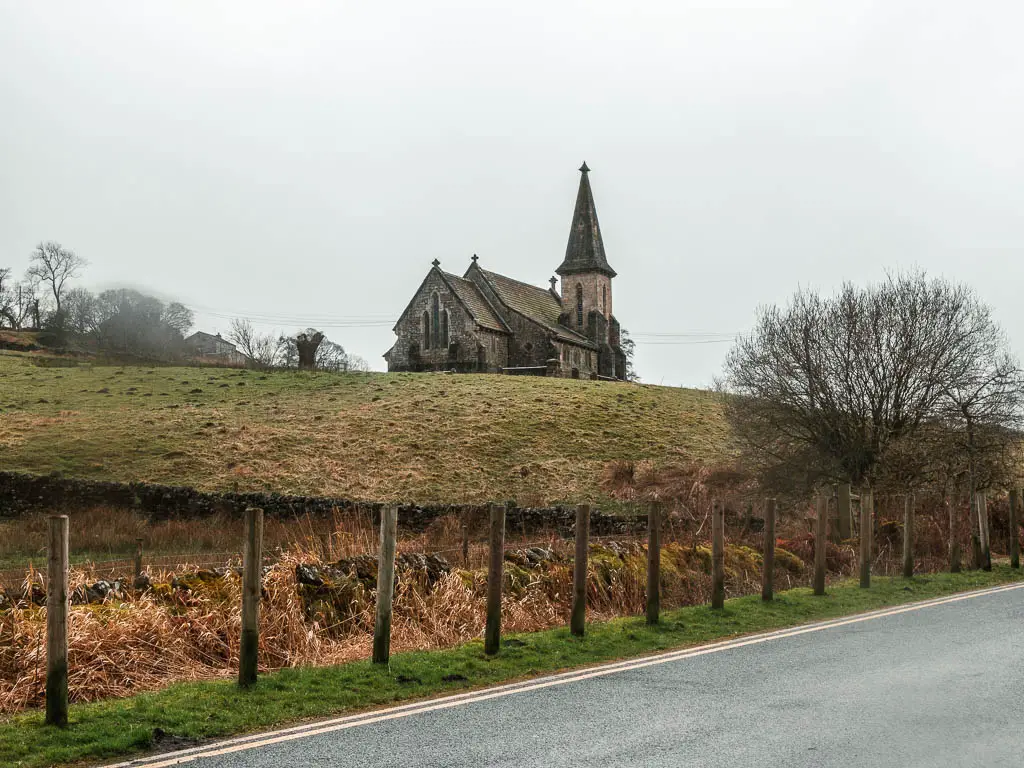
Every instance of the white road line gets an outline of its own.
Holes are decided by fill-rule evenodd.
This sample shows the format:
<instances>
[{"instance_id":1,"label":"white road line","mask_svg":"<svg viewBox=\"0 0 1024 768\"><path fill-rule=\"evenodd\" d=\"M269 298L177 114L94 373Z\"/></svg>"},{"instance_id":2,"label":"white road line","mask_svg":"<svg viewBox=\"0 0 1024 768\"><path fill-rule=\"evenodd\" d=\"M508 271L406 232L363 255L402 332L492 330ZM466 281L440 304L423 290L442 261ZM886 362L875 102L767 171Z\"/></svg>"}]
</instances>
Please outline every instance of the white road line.
<instances>
[{"instance_id":1,"label":"white road line","mask_svg":"<svg viewBox=\"0 0 1024 768\"><path fill-rule=\"evenodd\" d=\"M945 597L872 612L685 649L592 667L495 687L412 703L385 709L236 738L209 745L118 763L108 768L162 768L289 741L455 707L671 662L859 623L980 597L1024 588L1024 582Z\"/></svg>"}]
</instances>

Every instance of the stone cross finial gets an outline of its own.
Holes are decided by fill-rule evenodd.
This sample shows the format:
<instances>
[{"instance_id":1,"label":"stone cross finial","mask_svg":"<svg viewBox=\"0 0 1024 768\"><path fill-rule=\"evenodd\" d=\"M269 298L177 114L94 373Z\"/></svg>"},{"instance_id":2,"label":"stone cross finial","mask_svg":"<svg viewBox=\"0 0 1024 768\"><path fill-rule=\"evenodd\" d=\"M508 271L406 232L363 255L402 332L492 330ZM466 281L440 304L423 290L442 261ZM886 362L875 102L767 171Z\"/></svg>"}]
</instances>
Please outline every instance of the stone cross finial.
<instances>
[{"instance_id":1,"label":"stone cross finial","mask_svg":"<svg viewBox=\"0 0 1024 768\"><path fill-rule=\"evenodd\" d=\"M555 292L556 281L557 283L557 278L553 276L550 279L551 290Z\"/></svg>"},{"instance_id":2,"label":"stone cross finial","mask_svg":"<svg viewBox=\"0 0 1024 768\"><path fill-rule=\"evenodd\" d=\"M439 267L440 263L440 261L439 260L435 258L432 262L432 265L435 267Z\"/></svg>"},{"instance_id":3,"label":"stone cross finial","mask_svg":"<svg viewBox=\"0 0 1024 768\"><path fill-rule=\"evenodd\" d=\"M477 254L474 253L471 258L472 262L474 262L474 263L478 261L478 257Z\"/></svg>"}]
</instances>

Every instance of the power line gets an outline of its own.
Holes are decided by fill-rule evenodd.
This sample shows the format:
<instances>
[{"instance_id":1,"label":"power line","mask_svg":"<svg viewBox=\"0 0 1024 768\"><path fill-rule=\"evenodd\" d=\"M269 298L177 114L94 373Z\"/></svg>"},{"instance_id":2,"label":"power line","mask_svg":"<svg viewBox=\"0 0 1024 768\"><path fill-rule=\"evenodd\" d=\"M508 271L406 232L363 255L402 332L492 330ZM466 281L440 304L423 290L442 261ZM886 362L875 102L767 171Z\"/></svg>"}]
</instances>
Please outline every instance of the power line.
<instances>
[{"instance_id":1,"label":"power line","mask_svg":"<svg viewBox=\"0 0 1024 768\"><path fill-rule=\"evenodd\" d=\"M195 309L203 314L220 319L232 320L238 318L260 323L292 325L308 327L332 328L390 328L398 321L386 314L365 315L304 315L262 312L252 313L240 312L232 313L204 307L200 305L192 305ZM731 343L736 339L737 333L708 332L704 331L654 332L637 331L628 334L638 345L681 345Z\"/></svg>"},{"instance_id":2,"label":"power line","mask_svg":"<svg viewBox=\"0 0 1024 768\"><path fill-rule=\"evenodd\" d=\"M680 341L634 341L638 345L647 346L668 345L683 346L688 345L713 344L732 343L734 339L731 338L727 339L700 340Z\"/></svg>"}]
</instances>

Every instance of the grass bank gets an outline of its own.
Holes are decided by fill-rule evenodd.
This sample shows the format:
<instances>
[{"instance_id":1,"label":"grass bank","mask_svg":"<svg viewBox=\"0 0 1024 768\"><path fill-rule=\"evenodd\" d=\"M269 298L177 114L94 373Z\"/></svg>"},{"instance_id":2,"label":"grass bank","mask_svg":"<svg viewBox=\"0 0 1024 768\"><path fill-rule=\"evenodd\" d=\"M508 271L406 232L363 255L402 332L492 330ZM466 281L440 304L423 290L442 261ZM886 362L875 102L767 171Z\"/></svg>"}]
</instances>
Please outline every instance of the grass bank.
<instances>
[{"instance_id":1,"label":"grass bank","mask_svg":"<svg viewBox=\"0 0 1024 768\"><path fill-rule=\"evenodd\" d=\"M473 503L512 497L527 505L603 500L596 484L606 463L612 459L716 461L729 450L729 434L718 403L709 392L618 383L491 375L298 373L187 367L106 366L70 361L58 368L30 356L0 353L0 447L5 469L122 481L142 480L214 490L239 489L347 497L358 500Z\"/></svg>"},{"instance_id":2,"label":"grass bank","mask_svg":"<svg viewBox=\"0 0 1024 768\"><path fill-rule=\"evenodd\" d=\"M775 602L764 605L757 595L733 599L718 613L703 605L665 612L660 626L648 627L637 617L590 625L585 639L572 638L566 628L515 636L495 658L485 658L480 641L448 650L406 653L394 656L388 669L362 662L327 668L294 668L263 676L255 688L243 693L230 681L179 684L161 691L126 699L72 707L70 725L64 730L44 727L40 712L17 716L0 723L0 763L28 768L88 760L99 761L160 746L180 747L196 741L455 691L626 657L703 643L732 636L791 626L1023 579L1024 574L999 564L991 573L933 574L911 580L876 578L870 590L861 590L853 580L831 585L827 597L816 598L806 588L779 593Z\"/></svg>"}]
</instances>

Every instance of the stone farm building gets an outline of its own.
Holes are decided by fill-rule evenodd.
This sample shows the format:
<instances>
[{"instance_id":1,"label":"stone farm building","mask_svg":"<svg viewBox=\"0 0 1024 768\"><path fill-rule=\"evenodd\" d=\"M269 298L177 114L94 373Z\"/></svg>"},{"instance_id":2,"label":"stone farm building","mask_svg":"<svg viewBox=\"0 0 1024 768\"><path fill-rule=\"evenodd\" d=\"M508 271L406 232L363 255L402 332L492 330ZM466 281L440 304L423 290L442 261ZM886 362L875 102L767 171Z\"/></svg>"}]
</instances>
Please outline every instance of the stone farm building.
<instances>
[{"instance_id":1,"label":"stone farm building","mask_svg":"<svg viewBox=\"0 0 1024 768\"><path fill-rule=\"evenodd\" d=\"M553 276L549 288L541 288L483 268L475 254L463 277L443 271L437 259L395 325L396 342L385 355L389 371L421 371L496 372L563 377L625 379L626 358L619 344L620 326L612 311L612 280L617 274L607 262L589 178L589 169L584 162L564 260L556 271L561 279L560 291Z\"/></svg>"},{"instance_id":2,"label":"stone farm building","mask_svg":"<svg viewBox=\"0 0 1024 768\"><path fill-rule=\"evenodd\" d=\"M215 335L199 331L186 338L183 342L189 354L193 359L203 362L224 365L245 365L249 359L238 350L235 344L221 337L219 333Z\"/></svg>"}]
</instances>

